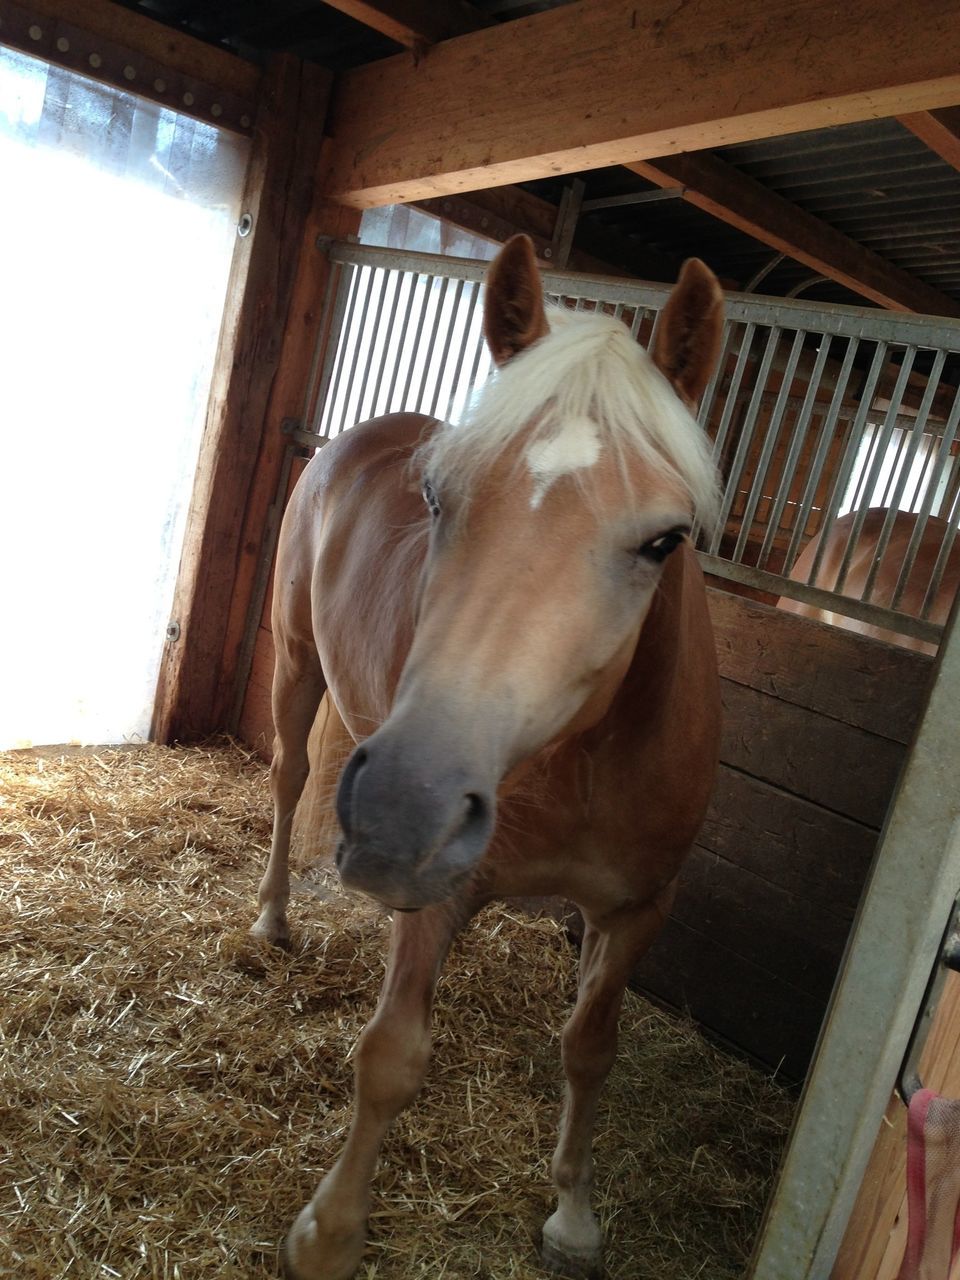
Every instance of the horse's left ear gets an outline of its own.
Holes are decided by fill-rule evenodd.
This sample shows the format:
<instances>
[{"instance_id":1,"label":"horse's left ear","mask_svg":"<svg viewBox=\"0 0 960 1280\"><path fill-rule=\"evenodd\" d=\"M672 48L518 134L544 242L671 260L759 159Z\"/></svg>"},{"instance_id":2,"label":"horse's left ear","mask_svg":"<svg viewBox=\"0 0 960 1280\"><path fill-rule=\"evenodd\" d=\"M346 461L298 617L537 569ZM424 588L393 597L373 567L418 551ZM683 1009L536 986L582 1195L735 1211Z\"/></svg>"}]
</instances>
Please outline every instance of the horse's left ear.
<instances>
[{"instance_id":1,"label":"horse's left ear","mask_svg":"<svg viewBox=\"0 0 960 1280\"><path fill-rule=\"evenodd\" d=\"M695 409L712 372L719 354L723 324L723 293L714 274L701 260L695 258L686 260L662 314L652 355L654 361L689 408Z\"/></svg>"},{"instance_id":2,"label":"horse's left ear","mask_svg":"<svg viewBox=\"0 0 960 1280\"><path fill-rule=\"evenodd\" d=\"M502 364L549 332L544 310L542 286L532 241L525 235L519 234L508 240L493 262L487 277L484 316L484 332L495 363Z\"/></svg>"}]
</instances>

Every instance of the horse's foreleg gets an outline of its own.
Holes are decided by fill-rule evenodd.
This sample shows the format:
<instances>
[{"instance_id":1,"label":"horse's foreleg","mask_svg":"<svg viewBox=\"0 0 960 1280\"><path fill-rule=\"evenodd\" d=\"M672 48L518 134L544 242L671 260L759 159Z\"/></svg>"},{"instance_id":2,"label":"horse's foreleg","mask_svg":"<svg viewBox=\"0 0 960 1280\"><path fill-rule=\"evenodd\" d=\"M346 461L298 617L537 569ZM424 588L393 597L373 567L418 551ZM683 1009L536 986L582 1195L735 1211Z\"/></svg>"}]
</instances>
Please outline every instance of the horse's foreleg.
<instances>
[{"instance_id":1,"label":"horse's foreleg","mask_svg":"<svg viewBox=\"0 0 960 1280\"><path fill-rule=\"evenodd\" d=\"M579 1280L596 1280L603 1275L603 1237L590 1203L593 1180L592 1141L600 1092L616 1055L618 1018L626 985L637 959L652 944L664 921L674 894L672 889L642 909L624 910L597 922L587 922L581 950L579 991L575 1008L562 1034L562 1058L567 1082L558 1142L552 1163L552 1175L558 1191L558 1207L543 1227L543 1261L548 1270Z\"/></svg>"},{"instance_id":2,"label":"horse's foreleg","mask_svg":"<svg viewBox=\"0 0 960 1280\"><path fill-rule=\"evenodd\" d=\"M309 772L307 741L326 685L318 655L312 644L285 645L278 641L272 696L275 733L274 755L270 770L270 782L274 805L273 833L268 863L258 891L259 916L251 930L254 935L276 944L284 944L290 937L285 913L290 891L288 861L292 820Z\"/></svg>"},{"instance_id":3,"label":"horse's foreleg","mask_svg":"<svg viewBox=\"0 0 960 1280\"><path fill-rule=\"evenodd\" d=\"M454 916L446 907L435 907L411 915L395 914L387 970L376 1013L360 1037L355 1058L355 1103L351 1126L342 1152L292 1226L286 1245L287 1272L296 1280L348 1280L359 1266L365 1243L371 1184L383 1139L397 1114L414 1100L421 1087L430 1055L430 1019L437 978L455 929Z\"/></svg>"}]
</instances>

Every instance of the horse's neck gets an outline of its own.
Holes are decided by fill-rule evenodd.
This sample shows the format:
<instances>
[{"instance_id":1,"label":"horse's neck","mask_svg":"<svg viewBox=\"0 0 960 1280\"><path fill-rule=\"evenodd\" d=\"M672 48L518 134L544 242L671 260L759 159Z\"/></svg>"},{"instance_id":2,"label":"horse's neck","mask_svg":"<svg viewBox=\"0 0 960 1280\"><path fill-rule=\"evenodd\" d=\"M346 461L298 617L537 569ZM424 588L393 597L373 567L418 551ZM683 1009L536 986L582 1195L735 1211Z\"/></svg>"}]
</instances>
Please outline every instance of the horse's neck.
<instances>
[{"instance_id":1,"label":"horse's neck","mask_svg":"<svg viewBox=\"0 0 960 1280\"><path fill-rule=\"evenodd\" d=\"M693 550L685 546L667 561L661 581L639 637L634 654L618 693L598 731L662 733L668 737L683 729L682 721L710 699L716 689L716 661L702 577Z\"/></svg>"}]
</instances>

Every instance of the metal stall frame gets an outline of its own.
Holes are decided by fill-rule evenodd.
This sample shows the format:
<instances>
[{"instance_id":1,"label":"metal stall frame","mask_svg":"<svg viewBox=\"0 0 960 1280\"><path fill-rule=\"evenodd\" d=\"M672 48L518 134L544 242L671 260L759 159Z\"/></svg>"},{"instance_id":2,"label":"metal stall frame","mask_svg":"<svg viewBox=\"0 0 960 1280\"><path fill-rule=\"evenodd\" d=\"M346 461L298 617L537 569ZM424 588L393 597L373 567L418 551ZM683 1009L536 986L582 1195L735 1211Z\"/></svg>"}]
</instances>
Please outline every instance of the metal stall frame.
<instances>
[{"instance_id":1,"label":"metal stall frame","mask_svg":"<svg viewBox=\"0 0 960 1280\"><path fill-rule=\"evenodd\" d=\"M700 531L699 554L703 569L715 577L937 645L944 629L936 622L738 561L746 534L740 536L733 559L720 554L720 533L732 509L763 397L773 397L771 422L745 503L745 513L755 514L769 466L772 442L788 410L797 414L787 451L788 465L794 465L813 419L815 397L827 360L829 342L821 342L804 397L788 395L804 332L847 341L829 408L824 407L817 445L787 553L787 569L799 553L801 538L838 424L856 350L861 341L878 345L870 370L859 392L859 407L844 447L843 470L853 470L850 440L868 416L870 400L878 382L881 355L896 343L911 353L922 347L935 351L935 379L943 372L945 351L960 353L960 321L866 308L762 298L749 294L725 294L726 321L721 357L702 398L699 421L706 426L716 403L723 403L713 447L718 460L732 435L741 385L754 341L768 329L757 379L749 390L746 417L734 456L717 529ZM398 378L398 368L387 378L387 332L397 323L401 346L420 324L428 336L428 354L450 355L450 331L439 337L440 312L455 281L455 303L469 286L467 328L479 320L478 296L490 264L485 261L370 246L320 236L315 247L328 258L331 268L312 371L300 416L283 422L288 454L261 551L260 565L241 649L238 690L230 725L235 730L238 723L276 544L289 470L296 452L305 457L353 421L331 422L331 403L345 385L343 411L389 412L402 407L447 416L458 384L468 394L477 383L483 345L474 324L474 351L460 347L444 401L439 380L427 387L427 359ZM631 333L651 343L672 286L542 268L541 274L548 299L582 310L589 303L631 321ZM888 438L898 426L911 429L908 457L912 457L931 408L937 383L932 377L916 418L901 416L893 399L876 428ZM951 484L960 475L960 399L959 394L941 431L935 466L951 466ZM781 335L795 334L778 392L763 389ZM903 568L894 603L898 603L933 502L928 491ZM364 359L356 346L351 355L339 335L361 330L369 319L373 335ZM928 612L956 533L955 525L942 547L922 613ZM414 289L437 282L443 290L432 311L424 299L414 317ZM399 282L388 300L388 273L404 273L411 280L404 305ZM834 516L842 497L843 475L832 487L826 516ZM778 522L786 500L781 492L771 503ZM735 358L735 367L725 387L721 385L726 362ZM771 535L768 528L759 556L766 564ZM360 269L372 272L364 289L358 285Z\"/></svg>"},{"instance_id":2,"label":"metal stall frame","mask_svg":"<svg viewBox=\"0 0 960 1280\"><path fill-rule=\"evenodd\" d=\"M784 1158L748 1274L749 1280L828 1280L842 1242L885 1111L911 1043L931 974L938 967L960 887L960 742L955 718L960 701L960 601L956 602L937 659L924 710L888 814L823 1026Z\"/></svg>"}]
</instances>

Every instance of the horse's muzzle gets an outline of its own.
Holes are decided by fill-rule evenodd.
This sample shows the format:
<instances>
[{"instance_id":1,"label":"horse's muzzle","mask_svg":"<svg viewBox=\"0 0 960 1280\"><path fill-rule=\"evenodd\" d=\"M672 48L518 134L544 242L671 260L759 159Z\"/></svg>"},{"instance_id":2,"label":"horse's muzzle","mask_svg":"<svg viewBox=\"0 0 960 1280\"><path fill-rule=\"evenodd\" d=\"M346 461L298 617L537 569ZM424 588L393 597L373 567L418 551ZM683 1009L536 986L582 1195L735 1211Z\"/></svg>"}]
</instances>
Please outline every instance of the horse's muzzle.
<instances>
[{"instance_id":1,"label":"horse's muzzle","mask_svg":"<svg viewBox=\"0 0 960 1280\"><path fill-rule=\"evenodd\" d=\"M337 813L345 836L337 852L337 864L344 886L365 892L391 908L414 909L449 899L457 892L484 853L495 825L495 787L447 744L409 732L411 726L388 725L355 749L344 770L337 791Z\"/></svg>"}]
</instances>

